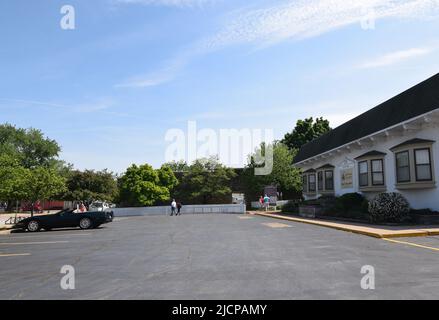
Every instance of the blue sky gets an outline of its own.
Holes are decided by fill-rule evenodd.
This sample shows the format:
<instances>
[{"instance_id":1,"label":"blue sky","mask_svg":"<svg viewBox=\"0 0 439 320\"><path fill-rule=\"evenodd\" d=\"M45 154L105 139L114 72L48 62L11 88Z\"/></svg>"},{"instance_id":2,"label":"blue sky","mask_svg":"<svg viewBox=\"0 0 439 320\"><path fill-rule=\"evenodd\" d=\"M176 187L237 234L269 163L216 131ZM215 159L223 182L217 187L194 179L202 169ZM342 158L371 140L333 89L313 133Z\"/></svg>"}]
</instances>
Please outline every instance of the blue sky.
<instances>
[{"instance_id":1,"label":"blue sky","mask_svg":"<svg viewBox=\"0 0 439 320\"><path fill-rule=\"evenodd\" d=\"M164 138L170 128L186 129L188 121L197 121L198 128L251 128L274 129L275 138L280 138L294 127L296 120L310 116L325 116L334 127L421 81L439 72L439 39L439 0L356 0L307 0L299 1L277 0L120 0L43 1L9 0L0 2L0 123L8 122L21 127L37 127L62 145L62 158L80 168L100 169L107 168L120 173L132 163L149 163L156 167L164 162L167 143ZM75 8L75 30L62 30L60 8L67 3ZM364 28L364 24L372 20L376 21L374 28Z\"/></svg>"}]
</instances>

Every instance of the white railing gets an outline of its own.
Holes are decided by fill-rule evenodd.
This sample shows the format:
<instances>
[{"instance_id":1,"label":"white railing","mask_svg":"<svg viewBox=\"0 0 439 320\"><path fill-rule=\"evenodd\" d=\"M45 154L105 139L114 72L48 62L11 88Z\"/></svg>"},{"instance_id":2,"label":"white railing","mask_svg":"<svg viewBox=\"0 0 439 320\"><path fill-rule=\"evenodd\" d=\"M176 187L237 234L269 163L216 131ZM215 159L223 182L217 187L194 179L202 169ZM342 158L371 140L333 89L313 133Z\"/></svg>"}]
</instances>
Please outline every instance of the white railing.
<instances>
[{"instance_id":1,"label":"white railing","mask_svg":"<svg viewBox=\"0 0 439 320\"><path fill-rule=\"evenodd\" d=\"M184 205L181 210L181 214L219 214L217 213L225 214L223 213L232 214L244 214L246 210L245 204L225 204L223 205ZM156 206L154 207L123 208L115 208L111 209L114 213L115 217L132 216L138 216L161 215L171 215L171 206Z\"/></svg>"}]
</instances>

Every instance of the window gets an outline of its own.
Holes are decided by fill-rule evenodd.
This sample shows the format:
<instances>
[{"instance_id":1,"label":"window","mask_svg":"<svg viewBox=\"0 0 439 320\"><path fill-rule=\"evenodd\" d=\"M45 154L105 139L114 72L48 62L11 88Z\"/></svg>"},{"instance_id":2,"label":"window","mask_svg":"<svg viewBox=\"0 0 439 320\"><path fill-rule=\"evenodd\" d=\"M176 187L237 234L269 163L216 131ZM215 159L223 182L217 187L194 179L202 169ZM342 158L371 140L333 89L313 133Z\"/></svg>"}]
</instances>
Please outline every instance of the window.
<instances>
[{"instance_id":1,"label":"window","mask_svg":"<svg viewBox=\"0 0 439 320\"><path fill-rule=\"evenodd\" d=\"M424 149L416 149L414 150L415 158L415 166L416 180L419 181L432 181L432 175L431 156L429 147Z\"/></svg>"},{"instance_id":2,"label":"window","mask_svg":"<svg viewBox=\"0 0 439 320\"><path fill-rule=\"evenodd\" d=\"M309 192L315 192L316 190L316 175L314 174L310 174L308 178L309 180Z\"/></svg>"},{"instance_id":3,"label":"window","mask_svg":"<svg viewBox=\"0 0 439 320\"><path fill-rule=\"evenodd\" d=\"M328 190L334 190L334 185L333 172L332 170L329 170L325 171L325 189Z\"/></svg>"},{"instance_id":4,"label":"window","mask_svg":"<svg viewBox=\"0 0 439 320\"><path fill-rule=\"evenodd\" d=\"M411 178L410 177L410 166L409 153L408 151L404 151L402 152L396 153L396 161L397 181L399 183L406 182L410 182Z\"/></svg>"},{"instance_id":5,"label":"window","mask_svg":"<svg viewBox=\"0 0 439 320\"><path fill-rule=\"evenodd\" d=\"M307 193L305 192L307 192L307 183L308 185L307 180L307 175L303 175L303 192Z\"/></svg>"},{"instance_id":6,"label":"window","mask_svg":"<svg viewBox=\"0 0 439 320\"><path fill-rule=\"evenodd\" d=\"M321 191L323 190L323 171L319 171L317 175L318 181L318 190Z\"/></svg>"},{"instance_id":7,"label":"window","mask_svg":"<svg viewBox=\"0 0 439 320\"><path fill-rule=\"evenodd\" d=\"M366 161L361 161L363 162L359 162L359 185L362 186L368 186L368 162Z\"/></svg>"},{"instance_id":8,"label":"window","mask_svg":"<svg viewBox=\"0 0 439 320\"><path fill-rule=\"evenodd\" d=\"M383 160L379 159L380 160L371 160L372 174L372 185L377 186L385 185L384 184L384 175L383 164Z\"/></svg>"}]
</instances>

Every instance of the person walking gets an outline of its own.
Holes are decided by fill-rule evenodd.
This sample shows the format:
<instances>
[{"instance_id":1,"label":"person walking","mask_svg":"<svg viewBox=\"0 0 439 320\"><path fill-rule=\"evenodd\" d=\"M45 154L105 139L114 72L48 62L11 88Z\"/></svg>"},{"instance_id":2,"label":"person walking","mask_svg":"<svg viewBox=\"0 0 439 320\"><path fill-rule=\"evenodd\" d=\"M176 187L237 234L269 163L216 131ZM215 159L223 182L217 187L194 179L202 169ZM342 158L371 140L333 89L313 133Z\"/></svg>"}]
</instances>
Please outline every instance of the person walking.
<instances>
[{"instance_id":1,"label":"person walking","mask_svg":"<svg viewBox=\"0 0 439 320\"><path fill-rule=\"evenodd\" d=\"M262 196L260 196L259 200L260 208L263 208L264 204L264 197Z\"/></svg>"},{"instance_id":2,"label":"person walking","mask_svg":"<svg viewBox=\"0 0 439 320\"><path fill-rule=\"evenodd\" d=\"M172 217L175 213L177 205L175 200L174 198L171 204L171 215Z\"/></svg>"},{"instance_id":3,"label":"person walking","mask_svg":"<svg viewBox=\"0 0 439 320\"><path fill-rule=\"evenodd\" d=\"M181 215L182 202L181 204L180 200L178 203L177 201L177 215Z\"/></svg>"},{"instance_id":4,"label":"person walking","mask_svg":"<svg viewBox=\"0 0 439 320\"><path fill-rule=\"evenodd\" d=\"M265 211L268 211L270 199L266 194L263 200L264 200Z\"/></svg>"}]
</instances>

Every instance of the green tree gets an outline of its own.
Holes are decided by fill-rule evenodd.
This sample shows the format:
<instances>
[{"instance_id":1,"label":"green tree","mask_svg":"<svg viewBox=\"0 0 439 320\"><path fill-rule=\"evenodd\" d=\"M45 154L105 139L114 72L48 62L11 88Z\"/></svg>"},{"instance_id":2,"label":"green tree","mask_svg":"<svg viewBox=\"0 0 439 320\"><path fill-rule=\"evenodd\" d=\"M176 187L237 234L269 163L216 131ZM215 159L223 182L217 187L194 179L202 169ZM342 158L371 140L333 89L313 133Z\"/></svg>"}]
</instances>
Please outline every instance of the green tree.
<instances>
[{"instance_id":1,"label":"green tree","mask_svg":"<svg viewBox=\"0 0 439 320\"><path fill-rule=\"evenodd\" d=\"M265 144L261 144L249 158L249 162L243 173L243 178L247 202L256 201L263 191L265 186L273 185L277 186L279 191L286 192L291 192L295 193L301 191L301 177L300 170L296 168L292 165L296 152L295 150L291 150L282 143L278 142L272 143L273 157L273 165L271 173L264 175L255 175L255 169L265 165L256 163L256 154L269 155L264 153L266 149Z\"/></svg>"},{"instance_id":2,"label":"green tree","mask_svg":"<svg viewBox=\"0 0 439 320\"><path fill-rule=\"evenodd\" d=\"M64 198L68 200L74 200L79 201L81 200L91 202L97 200L113 202L115 200L118 191L117 184L114 174L105 169L101 171L87 170L83 171L75 170L68 174L67 183L67 191Z\"/></svg>"},{"instance_id":3,"label":"green tree","mask_svg":"<svg viewBox=\"0 0 439 320\"><path fill-rule=\"evenodd\" d=\"M0 157L0 201L10 201L10 199L20 200L26 198L26 178L29 169L27 169L19 165L19 161L15 159L10 155L2 154Z\"/></svg>"},{"instance_id":4,"label":"green tree","mask_svg":"<svg viewBox=\"0 0 439 320\"><path fill-rule=\"evenodd\" d=\"M188 165L184 160L179 160L181 161L174 161L166 163L163 165L169 167L175 173L179 173L188 171L189 166Z\"/></svg>"},{"instance_id":5,"label":"green tree","mask_svg":"<svg viewBox=\"0 0 439 320\"><path fill-rule=\"evenodd\" d=\"M230 184L231 180L236 174L233 169L226 167L219 162L217 158L211 157L212 158L199 159L189 166L187 170L183 175L181 182L175 194L177 198L187 203L198 204L206 204L226 202L229 203L231 198L231 191Z\"/></svg>"},{"instance_id":6,"label":"green tree","mask_svg":"<svg viewBox=\"0 0 439 320\"><path fill-rule=\"evenodd\" d=\"M0 194L4 201L8 201L8 210L11 210L14 203L19 200L29 200L29 187L26 183L35 172L33 170L38 168L49 169L50 173L54 175L65 174L69 169L66 164L58 159L58 155L60 148L56 141L50 139L44 136L41 131L33 128L27 129L18 128L9 124L0 124L0 153L3 163L0 170L1 179ZM43 189L47 190L50 186L50 181L43 181L39 183L47 184Z\"/></svg>"},{"instance_id":7,"label":"green tree","mask_svg":"<svg viewBox=\"0 0 439 320\"><path fill-rule=\"evenodd\" d=\"M150 206L159 202L163 202L169 200L171 190L178 182L170 168L166 166L160 169L155 170L148 164L138 166L133 164L118 181L119 189L119 200L121 204L129 206Z\"/></svg>"},{"instance_id":8,"label":"green tree","mask_svg":"<svg viewBox=\"0 0 439 320\"><path fill-rule=\"evenodd\" d=\"M59 196L66 191L65 182L65 178L59 175L59 173L55 170L50 168L40 167L29 169L25 169L22 173L22 177L24 180L24 184L23 188L24 192L24 198L20 200L29 200L32 205L31 215L33 216L33 206L36 201L51 200L55 196Z\"/></svg>"},{"instance_id":9,"label":"green tree","mask_svg":"<svg viewBox=\"0 0 439 320\"><path fill-rule=\"evenodd\" d=\"M315 120L311 117L304 120L298 120L294 129L291 133L287 133L281 141L284 144L291 150L296 149L300 149L302 146L311 141L330 131L331 130L328 119L327 121L321 117Z\"/></svg>"},{"instance_id":10,"label":"green tree","mask_svg":"<svg viewBox=\"0 0 439 320\"><path fill-rule=\"evenodd\" d=\"M26 168L32 168L40 166L44 166L48 167L54 165L58 161L57 159L60 148L56 141L45 137L40 130L31 128L27 129L17 128L9 124L2 124L0 127L0 154L7 154L18 160L20 165Z\"/></svg>"},{"instance_id":11,"label":"green tree","mask_svg":"<svg viewBox=\"0 0 439 320\"><path fill-rule=\"evenodd\" d=\"M165 186L171 191L177 186L179 182L175 175L173 170L172 169L172 168L165 164L158 170L156 170L157 174L158 174L159 182L160 185Z\"/></svg>"}]
</instances>

